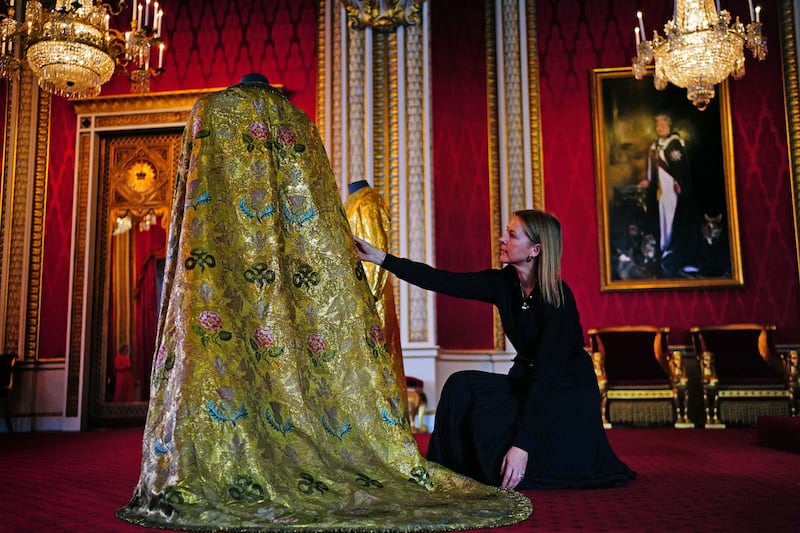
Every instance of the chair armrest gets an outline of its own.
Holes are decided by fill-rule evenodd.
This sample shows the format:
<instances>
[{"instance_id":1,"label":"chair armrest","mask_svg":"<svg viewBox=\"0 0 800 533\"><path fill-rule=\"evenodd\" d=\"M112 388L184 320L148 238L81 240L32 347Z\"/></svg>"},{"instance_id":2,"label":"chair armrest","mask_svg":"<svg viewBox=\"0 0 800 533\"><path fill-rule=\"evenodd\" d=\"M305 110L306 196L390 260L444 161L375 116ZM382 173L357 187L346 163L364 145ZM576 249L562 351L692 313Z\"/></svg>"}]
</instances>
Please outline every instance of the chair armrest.
<instances>
[{"instance_id":1,"label":"chair armrest","mask_svg":"<svg viewBox=\"0 0 800 533\"><path fill-rule=\"evenodd\" d=\"M607 382L607 378L605 370L605 357L603 353L604 352L596 351L592 353L592 360L594 369L599 387L602 392L606 389Z\"/></svg>"}]
</instances>

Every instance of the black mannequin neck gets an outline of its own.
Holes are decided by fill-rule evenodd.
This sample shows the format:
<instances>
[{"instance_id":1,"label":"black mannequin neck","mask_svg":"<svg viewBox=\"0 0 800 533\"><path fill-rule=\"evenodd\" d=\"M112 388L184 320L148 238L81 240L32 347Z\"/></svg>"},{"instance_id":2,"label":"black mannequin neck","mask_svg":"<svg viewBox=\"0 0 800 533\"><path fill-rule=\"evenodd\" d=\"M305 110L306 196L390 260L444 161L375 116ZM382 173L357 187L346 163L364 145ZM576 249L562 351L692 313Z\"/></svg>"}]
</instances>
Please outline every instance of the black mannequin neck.
<instances>
[{"instance_id":1,"label":"black mannequin neck","mask_svg":"<svg viewBox=\"0 0 800 533\"><path fill-rule=\"evenodd\" d=\"M359 180L349 184L348 189L350 195L363 188L369 187L369 183L365 180Z\"/></svg>"},{"instance_id":2,"label":"black mannequin neck","mask_svg":"<svg viewBox=\"0 0 800 533\"><path fill-rule=\"evenodd\" d=\"M239 83L255 83L253 82L269 84L268 78L264 75L259 73L250 73L243 76L239 81Z\"/></svg>"}]
</instances>

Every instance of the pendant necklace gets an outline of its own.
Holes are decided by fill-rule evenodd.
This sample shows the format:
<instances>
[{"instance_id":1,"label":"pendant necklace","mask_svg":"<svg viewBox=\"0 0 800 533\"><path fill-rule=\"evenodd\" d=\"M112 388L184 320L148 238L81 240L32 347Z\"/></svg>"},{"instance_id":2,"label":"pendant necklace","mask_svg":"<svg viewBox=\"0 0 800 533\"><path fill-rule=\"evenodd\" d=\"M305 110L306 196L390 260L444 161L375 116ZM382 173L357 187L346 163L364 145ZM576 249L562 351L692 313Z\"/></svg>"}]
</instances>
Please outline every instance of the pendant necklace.
<instances>
[{"instance_id":1,"label":"pendant necklace","mask_svg":"<svg viewBox=\"0 0 800 533\"><path fill-rule=\"evenodd\" d=\"M524 310L529 310L530 308L529 304L528 303L527 298L525 295L524 289L520 283L520 287L522 298L522 302L521 309Z\"/></svg>"}]
</instances>

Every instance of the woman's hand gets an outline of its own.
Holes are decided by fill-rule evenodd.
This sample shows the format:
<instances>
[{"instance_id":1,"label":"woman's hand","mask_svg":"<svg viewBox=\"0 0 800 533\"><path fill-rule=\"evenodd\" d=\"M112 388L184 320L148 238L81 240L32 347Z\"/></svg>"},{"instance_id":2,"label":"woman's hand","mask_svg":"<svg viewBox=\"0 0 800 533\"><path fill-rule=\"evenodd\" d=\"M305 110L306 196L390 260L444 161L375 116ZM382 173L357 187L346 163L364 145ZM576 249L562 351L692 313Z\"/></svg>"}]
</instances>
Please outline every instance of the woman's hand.
<instances>
[{"instance_id":1,"label":"woman's hand","mask_svg":"<svg viewBox=\"0 0 800 533\"><path fill-rule=\"evenodd\" d=\"M506 453L503 459L501 467L502 483L501 487L514 490L517 487L524 477L528 459L528 452L517 447L512 446Z\"/></svg>"},{"instance_id":2,"label":"woman's hand","mask_svg":"<svg viewBox=\"0 0 800 533\"><path fill-rule=\"evenodd\" d=\"M386 252L379 250L366 241L358 237L354 236L353 237L354 242L359 255L362 261L366 261L381 265L386 256Z\"/></svg>"}]
</instances>

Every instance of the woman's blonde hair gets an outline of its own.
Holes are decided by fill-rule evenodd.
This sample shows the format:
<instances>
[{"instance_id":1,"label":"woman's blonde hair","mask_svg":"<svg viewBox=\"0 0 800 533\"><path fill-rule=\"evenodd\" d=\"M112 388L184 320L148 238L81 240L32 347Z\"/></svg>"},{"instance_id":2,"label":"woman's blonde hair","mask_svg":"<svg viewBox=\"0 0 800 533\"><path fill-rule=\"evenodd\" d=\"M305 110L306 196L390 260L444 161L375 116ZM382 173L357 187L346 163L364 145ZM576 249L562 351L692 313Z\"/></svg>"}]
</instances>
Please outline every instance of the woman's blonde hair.
<instances>
[{"instance_id":1,"label":"woman's blonde hair","mask_svg":"<svg viewBox=\"0 0 800 533\"><path fill-rule=\"evenodd\" d=\"M541 210L519 210L513 214L521 219L527 236L533 243L541 245L541 250L538 256L537 267L537 279L545 302L556 307L560 307L564 300L561 279L562 233L560 221L554 216Z\"/></svg>"}]
</instances>

